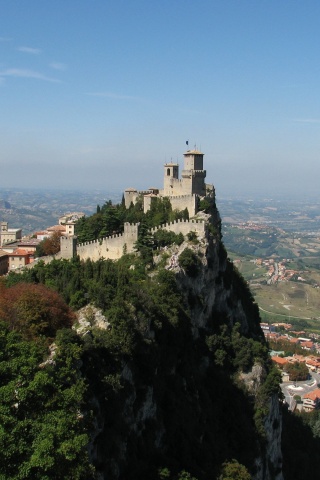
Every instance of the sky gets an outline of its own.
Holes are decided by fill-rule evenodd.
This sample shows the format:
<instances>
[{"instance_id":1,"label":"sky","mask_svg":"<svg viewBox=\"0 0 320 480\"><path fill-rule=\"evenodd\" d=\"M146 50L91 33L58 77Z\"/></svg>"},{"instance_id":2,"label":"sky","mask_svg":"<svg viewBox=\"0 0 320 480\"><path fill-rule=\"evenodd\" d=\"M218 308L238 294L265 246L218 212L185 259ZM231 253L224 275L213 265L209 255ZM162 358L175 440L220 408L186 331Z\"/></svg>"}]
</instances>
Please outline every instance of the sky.
<instances>
[{"instance_id":1,"label":"sky","mask_svg":"<svg viewBox=\"0 0 320 480\"><path fill-rule=\"evenodd\" d=\"M76 0L0 0L0 188L17 187L120 191L128 187L143 189L163 186L163 164L172 160L183 166L183 153L194 146L205 154L206 181L215 185L217 195L273 195L280 193L290 196L311 194L319 195L320 161L320 0Z\"/></svg>"}]
</instances>

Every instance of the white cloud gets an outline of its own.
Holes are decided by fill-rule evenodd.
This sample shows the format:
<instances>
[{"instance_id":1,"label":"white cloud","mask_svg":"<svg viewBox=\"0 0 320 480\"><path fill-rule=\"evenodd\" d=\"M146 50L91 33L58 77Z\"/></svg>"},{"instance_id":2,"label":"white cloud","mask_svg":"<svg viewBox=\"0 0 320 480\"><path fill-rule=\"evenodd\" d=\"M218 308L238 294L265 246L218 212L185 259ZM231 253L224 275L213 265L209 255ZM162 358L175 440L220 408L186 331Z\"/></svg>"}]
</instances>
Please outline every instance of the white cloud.
<instances>
[{"instance_id":1,"label":"white cloud","mask_svg":"<svg viewBox=\"0 0 320 480\"><path fill-rule=\"evenodd\" d=\"M91 93L86 93L86 95L100 97L108 98L118 100L141 100L137 97L125 95L117 94L110 92L93 92Z\"/></svg>"},{"instance_id":2,"label":"white cloud","mask_svg":"<svg viewBox=\"0 0 320 480\"><path fill-rule=\"evenodd\" d=\"M57 79L51 78L38 72L31 70L12 68L13 69L8 69L1 71L0 72L0 77L6 77L27 78L31 78L45 81L57 83L61 83L61 81Z\"/></svg>"},{"instance_id":3,"label":"white cloud","mask_svg":"<svg viewBox=\"0 0 320 480\"><path fill-rule=\"evenodd\" d=\"M50 67L56 70L58 70L63 71L67 69L67 66L65 64L57 62L53 62L49 64Z\"/></svg>"},{"instance_id":4,"label":"white cloud","mask_svg":"<svg viewBox=\"0 0 320 480\"><path fill-rule=\"evenodd\" d=\"M37 48L34 48L23 46L17 48L18 51L26 53L35 55L39 55L41 52L41 50Z\"/></svg>"}]
</instances>

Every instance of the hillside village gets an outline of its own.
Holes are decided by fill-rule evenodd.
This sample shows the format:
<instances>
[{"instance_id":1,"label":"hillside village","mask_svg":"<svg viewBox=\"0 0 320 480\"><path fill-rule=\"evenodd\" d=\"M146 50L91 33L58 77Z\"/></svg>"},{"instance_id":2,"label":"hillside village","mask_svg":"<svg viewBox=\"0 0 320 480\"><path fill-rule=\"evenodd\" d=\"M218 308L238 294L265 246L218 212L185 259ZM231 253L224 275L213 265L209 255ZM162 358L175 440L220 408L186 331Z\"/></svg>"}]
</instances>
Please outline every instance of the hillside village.
<instances>
[{"instance_id":1,"label":"hillside village","mask_svg":"<svg viewBox=\"0 0 320 480\"><path fill-rule=\"evenodd\" d=\"M62 236L73 236L76 221L84 215L82 212L72 212L59 217L57 225L50 226L43 230L34 232L33 234L26 236L22 236L22 228L9 228L8 222L0 222L0 275L4 275L11 271L17 271L33 263L36 259L35 254L37 248L43 239L51 237L55 234Z\"/></svg>"},{"instance_id":2,"label":"hillside village","mask_svg":"<svg viewBox=\"0 0 320 480\"><path fill-rule=\"evenodd\" d=\"M320 388L318 388L320 381L320 349L319 334L308 334L304 331L295 331L291 324L285 323L261 323L261 327L267 340L272 348L270 352L271 359L281 372L282 378L282 383L281 387L284 395L285 401L288 405L290 410L301 409L308 412L320 407ZM299 396L299 403L295 400Z\"/></svg>"}]
</instances>

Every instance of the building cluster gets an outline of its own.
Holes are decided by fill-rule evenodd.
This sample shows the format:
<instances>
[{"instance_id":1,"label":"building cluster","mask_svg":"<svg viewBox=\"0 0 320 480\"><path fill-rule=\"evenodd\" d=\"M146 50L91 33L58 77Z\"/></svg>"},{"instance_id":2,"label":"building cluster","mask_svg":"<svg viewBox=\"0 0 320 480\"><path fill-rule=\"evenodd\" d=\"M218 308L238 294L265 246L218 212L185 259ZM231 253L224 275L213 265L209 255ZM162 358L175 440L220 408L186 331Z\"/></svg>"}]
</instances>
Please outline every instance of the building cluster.
<instances>
[{"instance_id":1,"label":"building cluster","mask_svg":"<svg viewBox=\"0 0 320 480\"><path fill-rule=\"evenodd\" d=\"M286 267L290 261L289 259L284 259L280 261L276 261L274 258L264 259L258 258L253 261L258 266L263 266L267 268L267 272L266 276L268 277L267 284L274 284L278 282L285 281L295 280L300 282L304 282L306 281L301 275L299 271L292 269Z\"/></svg>"},{"instance_id":2,"label":"building cluster","mask_svg":"<svg viewBox=\"0 0 320 480\"><path fill-rule=\"evenodd\" d=\"M283 350L271 350L270 355L273 362L281 371L283 384L287 382L293 381L289 374L290 370L289 366L296 363L303 364L307 367L310 375L315 374L320 374L320 345L313 336L307 337L305 331L296 331L292 330L292 325L287 323L276 323L272 324L262 323L261 326L266 339L278 343ZM312 390L301 395L301 400L298 406L294 399L300 392L300 387L291 386L291 391L288 386L288 394L291 401L287 401L291 410L298 408L308 412L314 409L320 407L320 389L316 387L318 382L314 381ZM295 354L285 356L285 350L289 351L292 346L299 346L306 354ZM285 331L285 333L277 332L278 327Z\"/></svg>"},{"instance_id":3,"label":"building cluster","mask_svg":"<svg viewBox=\"0 0 320 480\"><path fill-rule=\"evenodd\" d=\"M296 331L292 330L292 325L287 323L275 323L271 324L265 323L260 324L266 340L275 342L288 344L288 348L293 345L297 345L304 350L312 352L316 352L320 354L320 343L315 341L316 339L312 333L308 338L301 336L306 334L304 331ZM285 332L277 331L278 327L287 331Z\"/></svg>"},{"instance_id":4,"label":"building cluster","mask_svg":"<svg viewBox=\"0 0 320 480\"><path fill-rule=\"evenodd\" d=\"M288 364L297 363L304 363L311 372L320 373L320 357L313 355L306 356L302 355L295 354L292 356L283 357L276 354L280 352L273 352L272 361L281 369L285 368ZM288 382L290 379L288 377Z\"/></svg>"},{"instance_id":5,"label":"building cluster","mask_svg":"<svg viewBox=\"0 0 320 480\"><path fill-rule=\"evenodd\" d=\"M273 353L272 360L277 367L282 371L282 382L288 382L291 380L289 375L286 371L288 364L299 363L305 364L310 373L313 372L320 375L320 357L313 355L306 356L300 355L287 356L287 357L280 356L278 355L284 352L270 352ZM320 388L317 387L317 383L315 381L313 384L315 388L301 395L301 409L308 412L320 407ZM296 381L294 386L293 384L288 390L290 397L295 398L300 391L296 389ZM291 409L295 409L297 407L296 402L291 403Z\"/></svg>"},{"instance_id":6,"label":"building cluster","mask_svg":"<svg viewBox=\"0 0 320 480\"><path fill-rule=\"evenodd\" d=\"M35 259L35 254L37 247L41 241L57 233L62 236L70 236L74 235L74 226L76 221L84 215L82 212L72 212L74 213L66 214L59 218L59 224L54 226L49 227L45 230L40 232L35 232L32 236L22 237L22 228L8 228L8 222L0 222L0 275L4 275L11 271L18 270L32 263Z\"/></svg>"}]
</instances>

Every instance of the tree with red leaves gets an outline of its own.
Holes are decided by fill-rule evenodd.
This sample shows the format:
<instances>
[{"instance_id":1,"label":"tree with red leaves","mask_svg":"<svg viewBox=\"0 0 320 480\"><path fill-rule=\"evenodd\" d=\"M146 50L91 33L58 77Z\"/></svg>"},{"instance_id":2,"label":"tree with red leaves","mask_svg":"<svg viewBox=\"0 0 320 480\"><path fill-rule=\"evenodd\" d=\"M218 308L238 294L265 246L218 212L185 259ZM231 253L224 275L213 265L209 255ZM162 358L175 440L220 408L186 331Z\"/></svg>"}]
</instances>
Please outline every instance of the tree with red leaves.
<instances>
[{"instance_id":1,"label":"tree with red leaves","mask_svg":"<svg viewBox=\"0 0 320 480\"><path fill-rule=\"evenodd\" d=\"M0 304L0 319L8 325L10 329L19 332L26 338L30 339L42 336L54 338L58 329L71 327L74 319L74 314L58 293L40 284L19 283L9 288L1 287Z\"/></svg>"},{"instance_id":2,"label":"tree with red leaves","mask_svg":"<svg viewBox=\"0 0 320 480\"><path fill-rule=\"evenodd\" d=\"M57 254L60 250L60 239L62 235L61 232L57 231L48 237L44 238L37 247L36 254L39 257L49 255L53 255Z\"/></svg>"}]
</instances>

